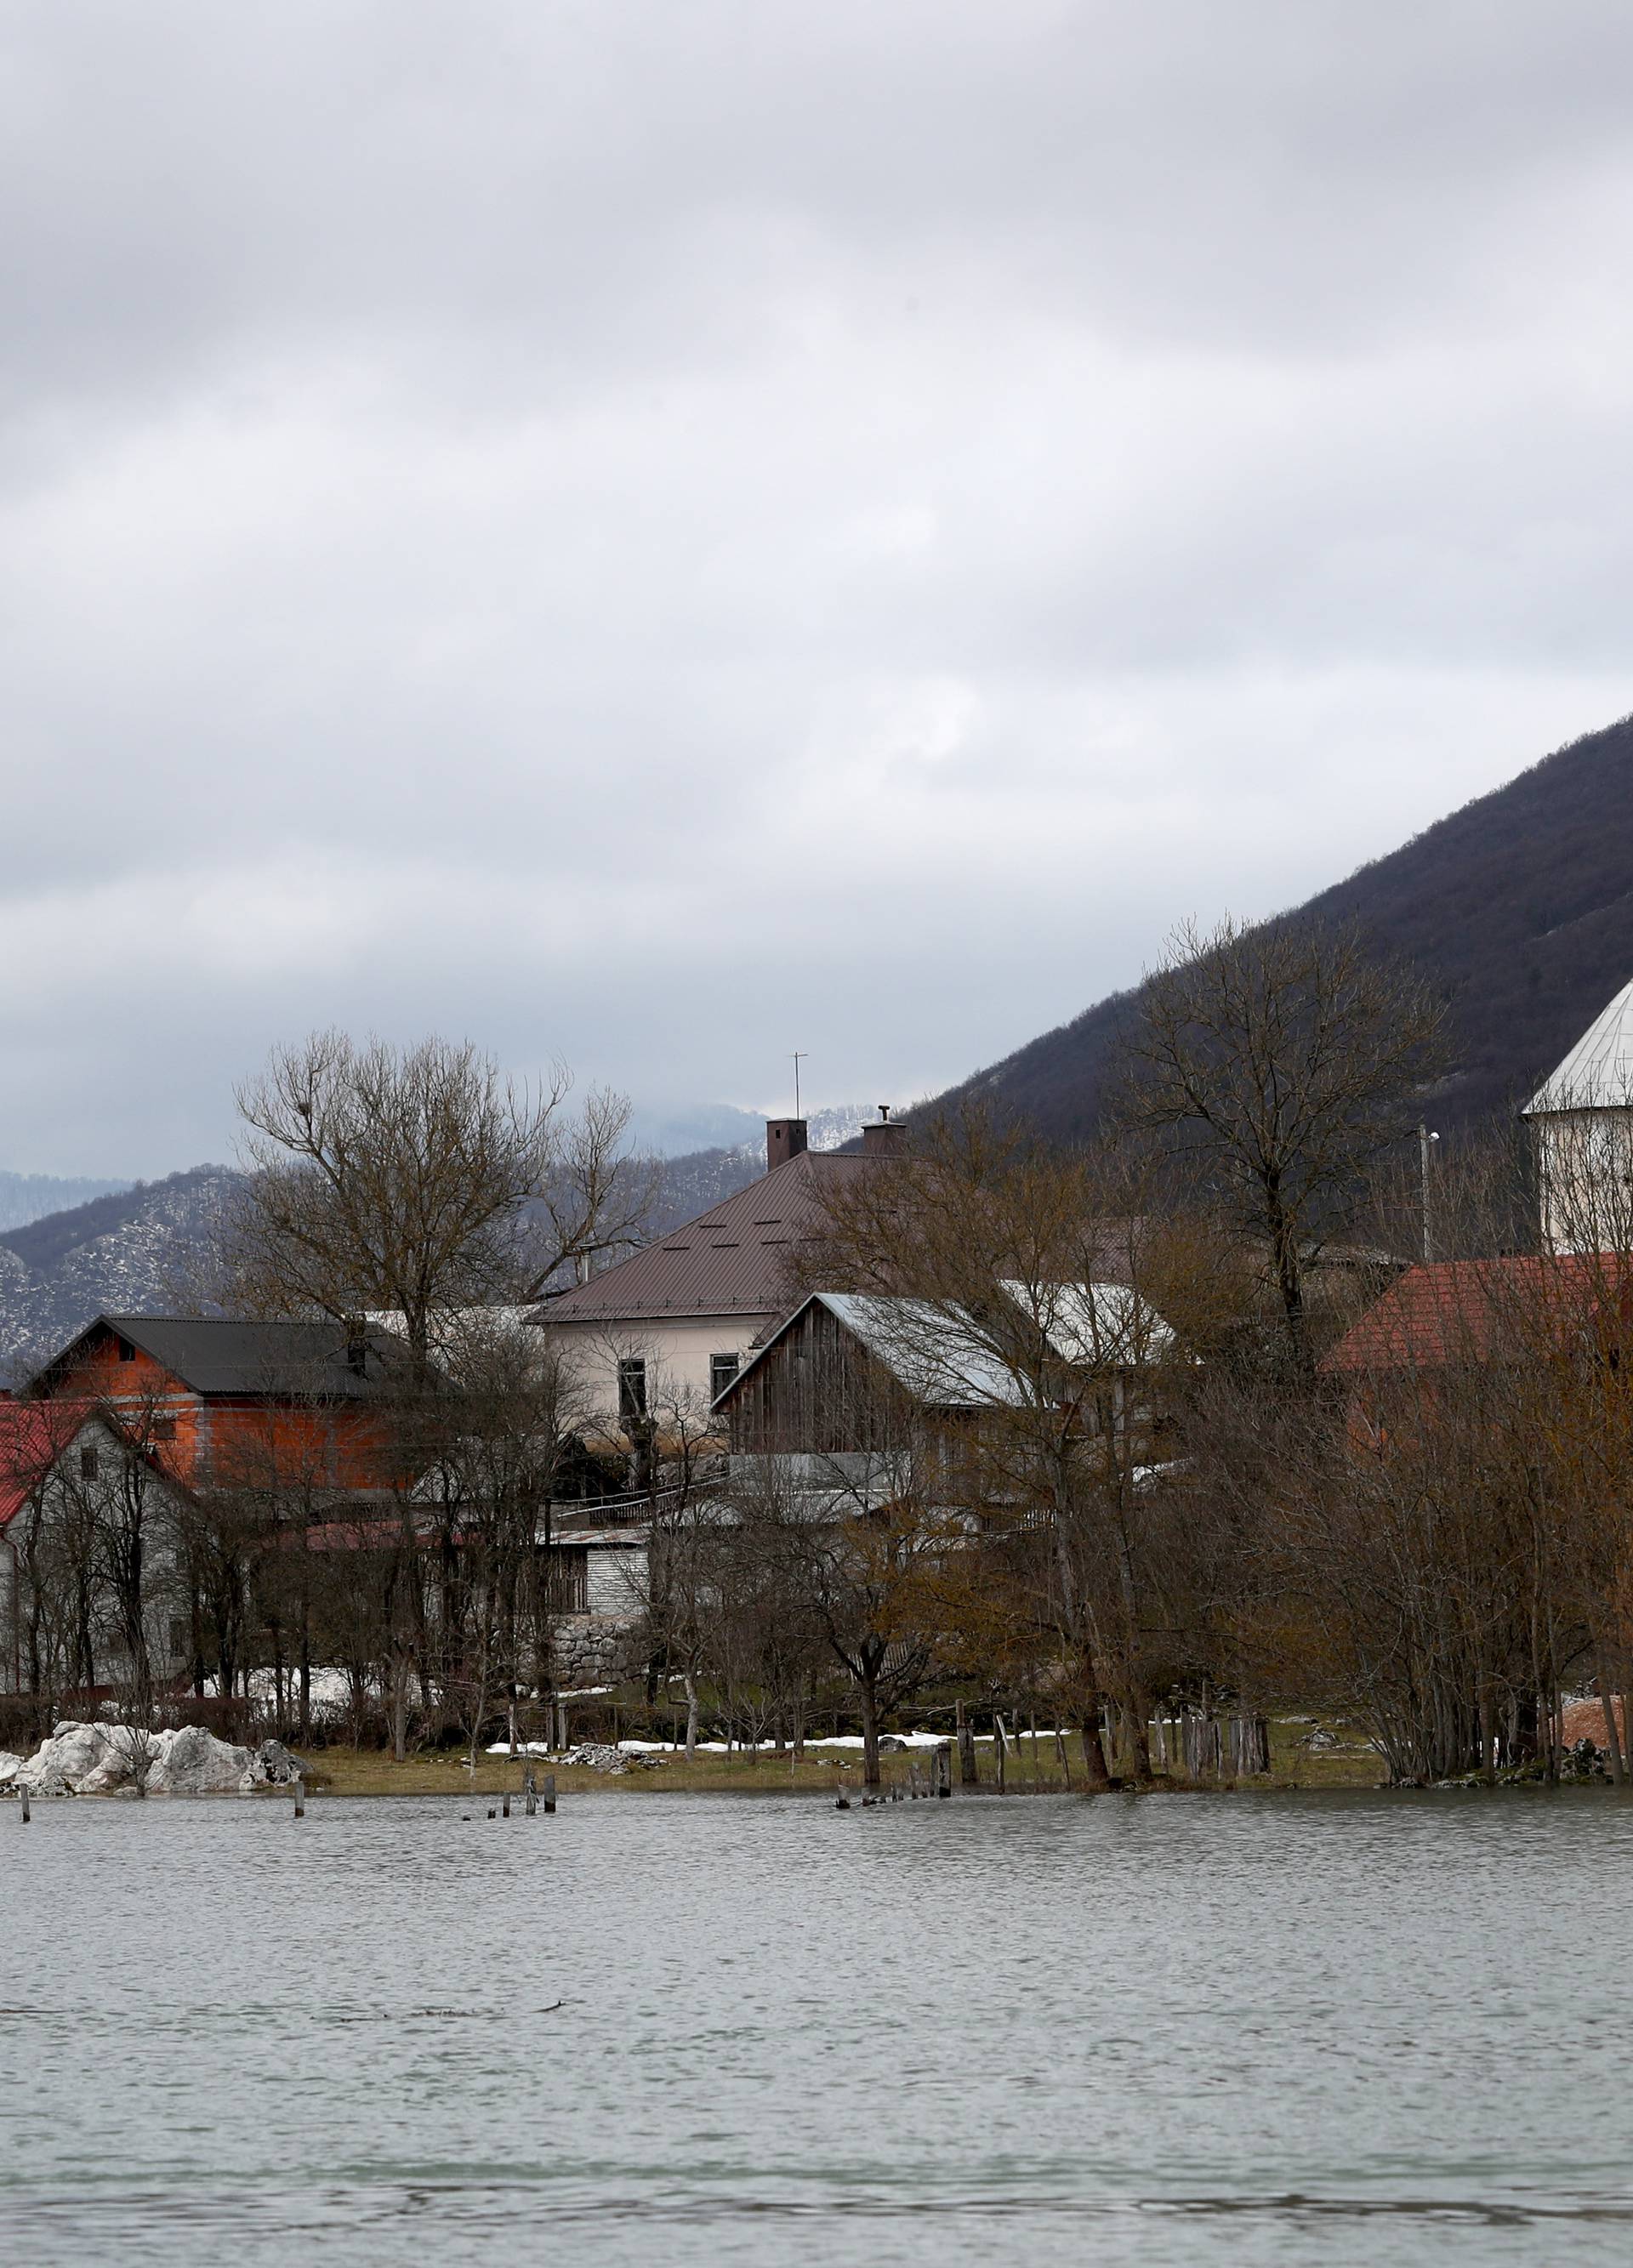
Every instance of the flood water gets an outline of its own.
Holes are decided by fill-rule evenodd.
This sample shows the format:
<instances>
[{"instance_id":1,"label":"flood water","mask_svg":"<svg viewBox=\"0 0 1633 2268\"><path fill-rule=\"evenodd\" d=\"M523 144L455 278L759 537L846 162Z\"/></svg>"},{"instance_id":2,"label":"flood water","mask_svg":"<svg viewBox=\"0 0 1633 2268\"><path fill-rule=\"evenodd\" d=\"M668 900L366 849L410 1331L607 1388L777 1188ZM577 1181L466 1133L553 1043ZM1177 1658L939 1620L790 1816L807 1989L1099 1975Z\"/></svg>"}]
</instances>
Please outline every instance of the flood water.
<instances>
[{"instance_id":1,"label":"flood water","mask_svg":"<svg viewBox=\"0 0 1633 2268\"><path fill-rule=\"evenodd\" d=\"M1633 2257L1633 2098L1628 2087L1633 1809L1608 1793L968 1799L839 1813L816 1799L683 1797L621 1792L566 1797L556 1817L491 1822L475 1800L313 1801L299 1825L282 1801L37 1802L32 1825L0 1806L0 2257L9 2263L327 2264L558 2259L590 2264L878 2263L1579 2263Z\"/></svg>"}]
</instances>

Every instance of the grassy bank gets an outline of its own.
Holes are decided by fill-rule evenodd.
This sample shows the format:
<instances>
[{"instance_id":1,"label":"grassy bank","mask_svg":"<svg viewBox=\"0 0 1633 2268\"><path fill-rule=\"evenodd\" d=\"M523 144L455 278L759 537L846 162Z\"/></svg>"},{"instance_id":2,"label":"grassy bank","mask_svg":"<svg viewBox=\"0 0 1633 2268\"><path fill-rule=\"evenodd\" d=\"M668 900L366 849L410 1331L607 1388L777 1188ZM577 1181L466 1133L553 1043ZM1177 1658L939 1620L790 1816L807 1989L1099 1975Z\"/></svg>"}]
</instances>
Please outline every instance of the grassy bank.
<instances>
[{"instance_id":1,"label":"grassy bank","mask_svg":"<svg viewBox=\"0 0 1633 2268\"><path fill-rule=\"evenodd\" d=\"M658 1767L609 1775L535 1760L536 1772L555 1771L558 1793L637 1792L766 1793L794 1791L831 1793L840 1783L861 1784L860 1753L813 1751L796 1768L788 1756L765 1749L757 1756L700 1754L689 1764L683 1753L667 1753ZM491 1797L521 1792L523 1761L483 1754L473 1773L461 1756L424 1753L400 1764L379 1750L332 1747L311 1753L309 1783L316 1792L348 1796L440 1794ZM1308 1750L1299 1745L1311 1728L1306 1723L1271 1723L1271 1776L1243 1784L1255 1789L1374 1786L1384 1777L1380 1760L1354 1733L1337 1727L1343 1746L1334 1750ZM1011 1793L1064 1790L1053 1741L1039 1740L1035 1759L1031 1740L1023 1741L1018 1760L1012 1753L1007 1778ZM883 1760L886 1779L906 1787L909 1755L890 1751ZM996 1778L991 1742L977 1743L982 1785L990 1790ZM1083 1786L1081 1752L1075 1740L1068 1743L1073 1788Z\"/></svg>"}]
</instances>

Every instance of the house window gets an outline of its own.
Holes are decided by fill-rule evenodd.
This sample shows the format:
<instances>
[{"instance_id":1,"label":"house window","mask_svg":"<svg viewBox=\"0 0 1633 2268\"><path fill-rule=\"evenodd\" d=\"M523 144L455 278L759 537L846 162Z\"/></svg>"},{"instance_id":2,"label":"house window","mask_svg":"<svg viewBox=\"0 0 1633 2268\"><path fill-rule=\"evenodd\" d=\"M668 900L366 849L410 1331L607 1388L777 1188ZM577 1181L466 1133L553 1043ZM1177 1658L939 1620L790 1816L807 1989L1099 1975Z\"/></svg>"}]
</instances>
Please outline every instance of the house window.
<instances>
[{"instance_id":1,"label":"house window","mask_svg":"<svg viewBox=\"0 0 1633 2268\"><path fill-rule=\"evenodd\" d=\"M173 1441L176 1437L176 1420L171 1417L153 1419L151 1428L151 1439L154 1441Z\"/></svg>"},{"instance_id":2,"label":"house window","mask_svg":"<svg viewBox=\"0 0 1633 2268\"><path fill-rule=\"evenodd\" d=\"M94 1479L98 1477L100 1460L98 1447L92 1444L80 1447L79 1455L79 1469L81 1477L85 1479Z\"/></svg>"},{"instance_id":3,"label":"house window","mask_svg":"<svg viewBox=\"0 0 1633 2268\"><path fill-rule=\"evenodd\" d=\"M647 1363L643 1357L620 1359L617 1370L619 1421L626 1425L645 1418L647 1411Z\"/></svg>"},{"instance_id":4,"label":"house window","mask_svg":"<svg viewBox=\"0 0 1633 2268\"><path fill-rule=\"evenodd\" d=\"M741 1357L735 1352L717 1352L710 1356L710 1388L711 1401L716 1400L734 1381L740 1369Z\"/></svg>"},{"instance_id":5,"label":"house window","mask_svg":"<svg viewBox=\"0 0 1633 2268\"><path fill-rule=\"evenodd\" d=\"M120 1337L117 1341L117 1359L122 1362L133 1362L136 1358L136 1351L132 1343Z\"/></svg>"}]
</instances>

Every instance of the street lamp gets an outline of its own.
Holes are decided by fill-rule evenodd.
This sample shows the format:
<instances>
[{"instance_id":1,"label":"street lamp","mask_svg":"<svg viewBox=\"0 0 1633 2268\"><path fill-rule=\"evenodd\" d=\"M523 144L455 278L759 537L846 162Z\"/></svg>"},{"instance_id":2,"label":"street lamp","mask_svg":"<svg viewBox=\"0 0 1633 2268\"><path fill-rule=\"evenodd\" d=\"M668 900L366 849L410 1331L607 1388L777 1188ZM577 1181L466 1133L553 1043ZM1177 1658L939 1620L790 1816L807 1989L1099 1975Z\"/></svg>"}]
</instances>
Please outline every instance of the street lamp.
<instances>
[{"instance_id":1,"label":"street lamp","mask_svg":"<svg viewBox=\"0 0 1633 2268\"><path fill-rule=\"evenodd\" d=\"M1426 1264L1432 1259L1430 1225L1430 1145L1441 1140L1438 1132L1429 1129L1425 1121L1421 1121L1418 1129L1421 1171L1422 1258Z\"/></svg>"}]
</instances>

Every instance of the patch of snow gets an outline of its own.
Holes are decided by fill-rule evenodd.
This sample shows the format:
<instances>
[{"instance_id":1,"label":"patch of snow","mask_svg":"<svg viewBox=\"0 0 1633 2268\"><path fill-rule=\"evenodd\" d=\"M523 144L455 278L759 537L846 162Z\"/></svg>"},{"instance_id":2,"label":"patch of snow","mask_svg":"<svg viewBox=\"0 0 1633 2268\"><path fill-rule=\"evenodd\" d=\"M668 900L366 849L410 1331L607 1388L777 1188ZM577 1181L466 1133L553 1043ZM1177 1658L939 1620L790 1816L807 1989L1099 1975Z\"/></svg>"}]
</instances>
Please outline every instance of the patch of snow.
<instances>
[{"instance_id":1,"label":"patch of snow","mask_svg":"<svg viewBox=\"0 0 1633 2268\"><path fill-rule=\"evenodd\" d=\"M104 1794L144 1786L149 1793L246 1793L259 1786L287 1784L302 1767L279 1742L269 1742L255 1751L222 1742L201 1727L187 1727L151 1733L127 1724L60 1722L33 1757L19 1764L4 1785L34 1795Z\"/></svg>"},{"instance_id":2,"label":"patch of snow","mask_svg":"<svg viewBox=\"0 0 1633 2268\"><path fill-rule=\"evenodd\" d=\"M317 1722L329 1723L343 1719L352 1705L351 1681L344 1670L332 1666L314 1666L311 1671L311 1714ZM248 1683L251 1704L269 1711L277 1705L277 1678L272 1669L263 1668L251 1672ZM285 1709L298 1705L299 1688L299 1669L285 1668L283 1683ZM213 1676L205 1680L205 1695L210 1697L218 1697L220 1682ZM378 1692L377 1681L371 1681L370 1691Z\"/></svg>"}]
</instances>

